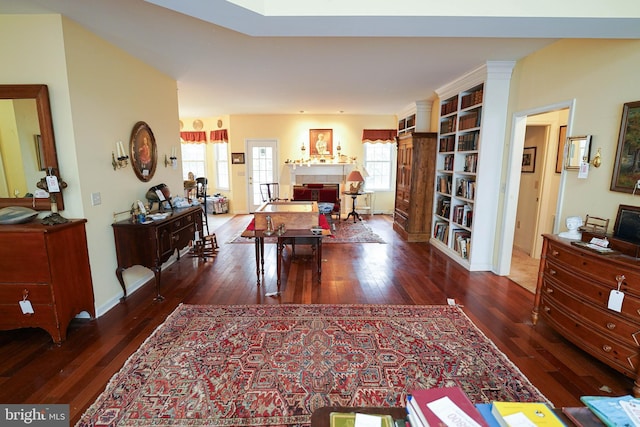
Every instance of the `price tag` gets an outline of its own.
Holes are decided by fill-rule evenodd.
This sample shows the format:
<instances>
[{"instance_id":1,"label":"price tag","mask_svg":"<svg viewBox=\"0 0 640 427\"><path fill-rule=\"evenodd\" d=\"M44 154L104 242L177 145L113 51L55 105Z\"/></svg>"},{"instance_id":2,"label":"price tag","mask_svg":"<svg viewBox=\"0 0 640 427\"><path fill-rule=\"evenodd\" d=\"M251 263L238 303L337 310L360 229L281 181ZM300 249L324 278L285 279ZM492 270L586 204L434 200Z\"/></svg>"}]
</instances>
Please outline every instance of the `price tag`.
<instances>
[{"instance_id":1,"label":"price tag","mask_svg":"<svg viewBox=\"0 0 640 427\"><path fill-rule=\"evenodd\" d=\"M30 301L25 299L25 300L18 301L23 314L34 314L34 311L32 305Z\"/></svg>"},{"instance_id":2,"label":"price tag","mask_svg":"<svg viewBox=\"0 0 640 427\"><path fill-rule=\"evenodd\" d=\"M163 192L159 189L156 189L155 191L160 201L165 201L166 199Z\"/></svg>"},{"instance_id":3,"label":"price tag","mask_svg":"<svg viewBox=\"0 0 640 427\"><path fill-rule=\"evenodd\" d=\"M60 192L60 190L57 176L53 175L49 175L47 176L46 177L46 181L48 189L48 192Z\"/></svg>"},{"instance_id":4,"label":"price tag","mask_svg":"<svg viewBox=\"0 0 640 427\"><path fill-rule=\"evenodd\" d=\"M608 304L608 308L614 311L621 312L622 305L624 297L624 293L618 290L611 290L609 297Z\"/></svg>"}]
</instances>

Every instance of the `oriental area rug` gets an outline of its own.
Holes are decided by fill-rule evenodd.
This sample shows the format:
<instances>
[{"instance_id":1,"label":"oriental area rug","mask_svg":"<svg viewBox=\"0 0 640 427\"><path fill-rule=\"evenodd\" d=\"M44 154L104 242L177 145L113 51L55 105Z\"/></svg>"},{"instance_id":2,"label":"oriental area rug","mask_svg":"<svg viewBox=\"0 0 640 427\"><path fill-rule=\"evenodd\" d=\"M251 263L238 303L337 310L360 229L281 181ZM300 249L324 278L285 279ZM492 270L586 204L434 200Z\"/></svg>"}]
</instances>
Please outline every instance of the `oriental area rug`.
<instances>
[{"instance_id":1,"label":"oriental area rug","mask_svg":"<svg viewBox=\"0 0 640 427\"><path fill-rule=\"evenodd\" d=\"M323 244L346 243L386 243L379 235L372 231L369 225L364 221L353 222L352 220L334 220L332 222L335 226L332 225L331 229L332 235L323 239ZM239 232L229 243L253 243L253 239L242 237ZM265 239L266 242L275 242L275 237Z\"/></svg>"},{"instance_id":2,"label":"oriental area rug","mask_svg":"<svg viewBox=\"0 0 640 427\"><path fill-rule=\"evenodd\" d=\"M546 400L518 369L471 321L458 306L348 305L244 305L230 306L180 305L129 359L124 366L110 381L105 390L80 419L79 426L307 426L314 410L327 405L346 406L403 406L409 389L460 386L474 403L496 400L517 401L542 401Z\"/></svg>"}]
</instances>

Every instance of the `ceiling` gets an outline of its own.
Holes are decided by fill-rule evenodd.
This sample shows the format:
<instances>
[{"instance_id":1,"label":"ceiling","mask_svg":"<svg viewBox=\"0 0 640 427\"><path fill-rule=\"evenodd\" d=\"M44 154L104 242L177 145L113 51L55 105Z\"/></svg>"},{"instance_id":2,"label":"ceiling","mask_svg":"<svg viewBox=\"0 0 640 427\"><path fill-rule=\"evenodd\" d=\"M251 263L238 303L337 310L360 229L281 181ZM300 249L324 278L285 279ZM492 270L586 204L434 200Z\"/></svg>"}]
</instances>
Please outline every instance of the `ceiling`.
<instances>
[{"instance_id":1,"label":"ceiling","mask_svg":"<svg viewBox=\"0 0 640 427\"><path fill-rule=\"evenodd\" d=\"M433 99L435 89L476 68L488 60L517 60L561 38L640 38L640 2L621 0L606 1L606 10L584 5L582 1L539 0L534 4L542 9L524 8L514 10L502 0L484 0L480 9L477 0L451 0L439 3L415 0L268 0L0 0L0 13L61 13L99 36L175 79L178 85L179 111L181 117L214 117L227 114L398 114L416 100ZM468 11L465 16L451 12L456 9ZM571 16L573 10L580 10L580 16ZM553 9L553 15L539 12Z\"/></svg>"}]
</instances>

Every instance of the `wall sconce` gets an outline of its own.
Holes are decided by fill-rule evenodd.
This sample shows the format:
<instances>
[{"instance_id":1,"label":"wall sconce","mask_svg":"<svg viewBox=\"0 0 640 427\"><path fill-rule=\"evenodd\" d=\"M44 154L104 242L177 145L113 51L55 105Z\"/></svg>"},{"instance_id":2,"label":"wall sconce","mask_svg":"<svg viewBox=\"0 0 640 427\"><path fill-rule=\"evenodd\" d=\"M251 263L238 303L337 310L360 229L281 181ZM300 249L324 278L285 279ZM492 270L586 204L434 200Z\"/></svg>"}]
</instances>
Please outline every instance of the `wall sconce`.
<instances>
[{"instance_id":1,"label":"wall sconce","mask_svg":"<svg viewBox=\"0 0 640 427\"><path fill-rule=\"evenodd\" d=\"M598 148L598 149L592 161L592 165L596 168L600 167L601 165L602 160L601 159L601 148Z\"/></svg>"},{"instance_id":2,"label":"wall sconce","mask_svg":"<svg viewBox=\"0 0 640 427\"><path fill-rule=\"evenodd\" d=\"M306 150L306 146L305 145L303 141L300 148L301 154L302 159L304 159Z\"/></svg>"},{"instance_id":3,"label":"wall sconce","mask_svg":"<svg viewBox=\"0 0 640 427\"><path fill-rule=\"evenodd\" d=\"M339 159L341 155L341 151L342 149L340 141L339 140L336 148L336 149L338 157Z\"/></svg>"},{"instance_id":4,"label":"wall sconce","mask_svg":"<svg viewBox=\"0 0 640 427\"><path fill-rule=\"evenodd\" d=\"M173 169L177 169L177 155L176 148L172 146L172 150L171 155L169 158L165 153L165 158L164 162L166 168L167 167L171 165Z\"/></svg>"},{"instance_id":5,"label":"wall sconce","mask_svg":"<svg viewBox=\"0 0 640 427\"><path fill-rule=\"evenodd\" d=\"M121 141L116 142L117 155L117 159L114 152L112 150L112 165L115 171L116 169L125 168L128 164L129 155L128 157L124 150L123 145Z\"/></svg>"}]
</instances>

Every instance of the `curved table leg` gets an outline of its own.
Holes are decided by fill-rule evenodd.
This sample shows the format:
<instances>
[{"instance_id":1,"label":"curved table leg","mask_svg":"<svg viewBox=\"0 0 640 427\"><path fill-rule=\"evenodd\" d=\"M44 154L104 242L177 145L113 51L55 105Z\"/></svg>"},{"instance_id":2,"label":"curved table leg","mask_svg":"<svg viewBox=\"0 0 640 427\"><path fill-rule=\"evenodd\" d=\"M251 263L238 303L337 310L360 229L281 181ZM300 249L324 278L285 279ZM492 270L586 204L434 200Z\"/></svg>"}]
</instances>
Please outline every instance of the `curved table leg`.
<instances>
[{"instance_id":1,"label":"curved table leg","mask_svg":"<svg viewBox=\"0 0 640 427\"><path fill-rule=\"evenodd\" d=\"M161 272L161 266L157 266L152 269L154 273L155 278L157 295L154 299L156 301L163 301L164 297L160 294Z\"/></svg>"},{"instance_id":2,"label":"curved table leg","mask_svg":"<svg viewBox=\"0 0 640 427\"><path fill-rule=\"evenodd\" d=\"M127 297L127 292L123 277L123 271L126 269L122 267L118 267L115 272L118 280L123 290L123 295L121 299L120 300L122 303Z\"/></svg>"},{"instance_id":3,"label":"curved table leg","mask_svg":"<svg viewBox=\"0 0 640 427\"><path fill-rule=\"evenodd\" d=\"M256 266L257 286L260 286L260 267L261 257L260 238L256 237L254 240L255 256Z\"/></svg>"}]
</instances>

